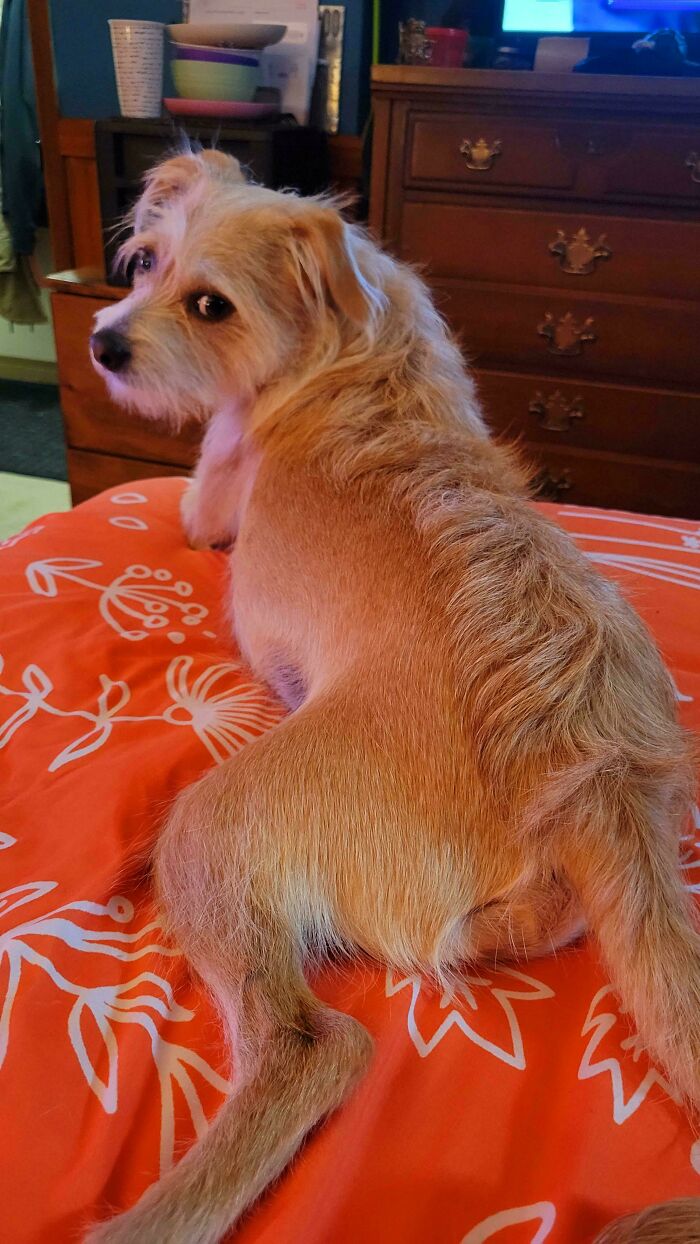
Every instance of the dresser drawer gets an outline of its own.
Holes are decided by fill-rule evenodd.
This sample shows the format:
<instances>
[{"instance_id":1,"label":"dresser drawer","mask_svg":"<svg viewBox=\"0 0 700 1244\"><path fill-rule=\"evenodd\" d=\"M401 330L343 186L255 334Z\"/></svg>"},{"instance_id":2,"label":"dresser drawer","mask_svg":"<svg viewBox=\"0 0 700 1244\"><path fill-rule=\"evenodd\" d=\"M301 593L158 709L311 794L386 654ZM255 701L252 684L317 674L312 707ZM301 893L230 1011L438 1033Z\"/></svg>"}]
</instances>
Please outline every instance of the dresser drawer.
<instances>
[{"instance_id":1,"label":"dresser drawer","mask_svg":"<svg viewBox=\"0 0 700 1244\"><path fill-rule=\"evenodd\" d=\"M551 449L529 444L522 447L533 468L536 493L539 499L565 504L593 505L675 517L700 519L700 468L681 463L657 462L647 459L581 450Z\"/></svg>"},{"instance_id":2,"label":"dresser drawer","mask_svg":"<svg viewBox=\"0 0 700 1244\"><path fill-rule=\"evenodd\" d=\"M137 480L159 477L165 477L182 474L182 468L155 462L146 462L99 453L68 448L67 455L68 473L73 505L77 505L106 489L129 484Z\"/></svg>"},{"instance_id":3,"label":"dresser drawer","mask_svg":"<svg viewBox=\"0 0 700 1244\"><path fill-rule=\"evenodd\" d=\"M164 425L124 410L110 400L104 382L90 363L88 343L95 313L108 304L100 300L77 295L53 294L52 300L62 411L67 445L80 449L161 463L169 463L176 467L187 467L195 461L201 436L201 427L192 422L175 435Z\"/></svg>"},{"instance_id":4,"label":"dresser drawer","mask_svg":"<svg viewBox=\"0 0 700 1244\"><path fill-rule=\"evenodd\" d=\"M476 371L478 389L488 424L494 432L512 438L524 438L552 448L590 448L699 465L700 461L700 395L559 379L554 381L548 376L502 372Z\"/></svg>"},{"instance_id":5,"label":"dresser drawer","mask_svg":"<svg viewBox=\"0 0 700 1244\"><path fill-rule=\"evenodd\" d=\"M700 383L700 352L697 345L700 304L687 302L638 301L609 297L588 298L553 290L529 290L443 279L432 282L439 308L459 335L469 361L488 370L507 368L519 371L545 370L553 376L627 379L639 386L694 388Z\"/></svg>"},{"instance_id":6,"label":"dresser drawer","mask_svg":"<svg viewBox=\"0 0 700 1244\"><path fill-rule=\"evenodd\" d=\"M622 125L619 121L555 119L466 111L414 112L409 120L404 171L404 184L426 189L431 187L487 194L549 192L567 196L613 201L700 204L700 127L651 125L636 119Z\"/></svg>"},{"instance_id":7,"label":"dresser drawer","mask_svg":"<svg viewBox=\"0 0 700 1244\"><path fill-rule=\"evenodd\" d=\"M628 146L611 160L606 172L606 191L609 196L624 198L656 198L666 202L670 199L686 200L700 208L700 124L697 128L639 124L631 131ZM694 263L700 262L700 256L696 253Z\"/></svg>"},{"instance_id":8,"label":"dresser drawer","mask_svg":"<svg viewBox=\"0 0 700 1244\"><path fill-rule=\"evenodd\" d=\"M677 298L700 298L700 223L577 213L525 211L409 201L403 207L400 237L400 254L410 261L425 265L427 272L437 277L466 277L473 280L548 287L585 293L591 291Z\"/></svg>"},{"instance_id":9,"label":"dresser drawer","mask_svg":"<svg viewBox=\"0 0 700 1244\"><path fill-rule=\"evenodd\" d=\"M62 385L103 402L107 401L105 384L93 368L89 354L89 338L93 330L94 316L105 307L113 304L101 299L71 294L53 293L51 299L59 378Z\"/></svg>"},{"instance_id":10,"label":"dresser drawer","mask_svg":"<svg viewBox=\"0 0 700 1244\"><path fill-rule=\"evenodd\" d=\"M176 435L170 434L164 426L117 407L105 396L101 400L90 395L86 396L75 389L60 386L60 400L67 446L148 461L171 464L175 467L188 468L196 463L201 437L201 427L195 423L188 424Z\"/></svg>"},{"instance_id":11,"label":"dresser drawer","mask_svg":"<svg viewBox=\"0 0 700 1244\"><path fill-rule=\"evenodd\" d=\"M575 154L564 151L559 144L556 125L540 121L519 121L515 118L475 113L416 113L411 116L405 170L407 183L456 183L461 187L488 193L491 189L519 187L567 190L574 185L577 165Z\"/></svg>"}]
</instances>

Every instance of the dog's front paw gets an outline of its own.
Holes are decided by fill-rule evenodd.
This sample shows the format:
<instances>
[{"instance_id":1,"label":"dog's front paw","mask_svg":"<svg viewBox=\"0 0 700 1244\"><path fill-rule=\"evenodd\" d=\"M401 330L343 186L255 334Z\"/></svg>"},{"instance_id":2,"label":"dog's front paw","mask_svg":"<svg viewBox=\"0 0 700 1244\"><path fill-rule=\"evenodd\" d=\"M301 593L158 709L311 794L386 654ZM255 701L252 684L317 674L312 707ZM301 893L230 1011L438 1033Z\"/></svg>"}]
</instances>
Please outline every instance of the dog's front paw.
<instances>
[{"instance_id":1,"label":"dog's front paw","mask_svg":"<svg viewBox=\"0 0 700 1244\"><path fill-rule=\"evenodd\" d=\"M207 520L201 503L199 482L192 480L181 498L180 511L182 523L190 548L195 550L212 549L223 551L229 550L233 543L233 536L220 525Z\"/></svg>"},{"instance_id":2,"label":"dog's front paw","mask_svg":"<svg viewBox=\"0 0 700 1244\"><path fill-rule=\"evenodd\" d=\"M200 529L199 514L199 500L200 488L198 482L193 480L189 484L182 496L180 503L180 514L183 527L189 546L194 549L208 548L208 543Z\"/></svg>"}]
</instances>

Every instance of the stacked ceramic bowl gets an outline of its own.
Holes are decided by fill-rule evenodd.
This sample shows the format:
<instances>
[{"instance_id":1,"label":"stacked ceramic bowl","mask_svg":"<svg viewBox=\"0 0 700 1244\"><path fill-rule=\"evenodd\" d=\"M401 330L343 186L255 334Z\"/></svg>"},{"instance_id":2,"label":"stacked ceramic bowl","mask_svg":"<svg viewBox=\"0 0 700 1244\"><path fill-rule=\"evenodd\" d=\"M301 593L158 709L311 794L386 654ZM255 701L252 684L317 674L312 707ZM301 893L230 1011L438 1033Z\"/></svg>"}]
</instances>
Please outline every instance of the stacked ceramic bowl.
<instances>
[{"instance_id":1,"label":"stacked ceramic bowl","mask_svg":"<svg viewBox=\"0 0 700 1244\"><path fill-rule=\"evenodd\" d=\"M168 27L172 42L172 72L176 90L181 98L197 101L252 101L260 81L260 51L266 46L282 38L286 28L282 26L257 26L253 25L225 26L182 25ZM237 45L230 46L237 37Z\"/></svg>"},{"instance_id":2,"label":"stacked ceramic bowl","mask_svg":"<svg viewBox=\"0 0 700 1244\"><path fill-rule=\"evenodd\" d=\"M173 79L179 96L199 100L228 100L251 101L259 83L260 57L255 52L233 49L218 49L180 44L175 47L172 66Z\"/></svg>"}]
</instances>

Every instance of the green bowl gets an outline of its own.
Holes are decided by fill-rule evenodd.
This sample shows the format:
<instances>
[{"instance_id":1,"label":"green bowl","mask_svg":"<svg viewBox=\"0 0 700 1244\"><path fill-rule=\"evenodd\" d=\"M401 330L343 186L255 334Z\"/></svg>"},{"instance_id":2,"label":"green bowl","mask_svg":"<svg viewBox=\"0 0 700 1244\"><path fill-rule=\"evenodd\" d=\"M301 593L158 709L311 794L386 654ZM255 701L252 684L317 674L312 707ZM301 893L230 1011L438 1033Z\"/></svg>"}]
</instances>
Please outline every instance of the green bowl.
<instances>
[{"instance_id":1,"label":"green bowl","mask_svg":"<svg viewBox=\"0 0 700 1244\"><path fill-rule=\"evenodd\" d=\"M176 60L172 64L173 78L178 95L186 99L249 102L253 100L259 81L259 67Z\"/></svg>"}]
</instances>

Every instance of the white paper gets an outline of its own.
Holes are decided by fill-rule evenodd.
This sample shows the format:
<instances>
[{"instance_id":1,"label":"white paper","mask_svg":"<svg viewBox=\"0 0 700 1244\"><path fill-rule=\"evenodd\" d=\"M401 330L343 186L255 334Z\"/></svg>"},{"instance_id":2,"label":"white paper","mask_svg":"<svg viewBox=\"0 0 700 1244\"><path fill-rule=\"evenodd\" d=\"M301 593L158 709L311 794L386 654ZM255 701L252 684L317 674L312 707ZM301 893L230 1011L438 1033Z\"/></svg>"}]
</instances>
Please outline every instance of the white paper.
<instances>
[{"instance_id":1,"label":"white paper","mask_svg":"<svg viewBox=\"0 0 700 1244\"><path fill-rule=\"evenodd\" d=\"M568 72L572 70L574 65L588 56L589 51L590 39L586 37L558 36L543 36L538 41L534 63L534 69L539 72Z\"/></svg>"},{"instance_id":2,"label":"white paper","mask_svg":"<svg viewBox=\"0 0 700 1244\"><path fill-rule=\"evenodd\" d=\"M292 113L301 124L307 124L318 51L319 29L317 19L310 27L303 23L290 23L284 40L264 51L261 60L263 84L280 90L283 111Z\"/></svg>"}]
</instances>

